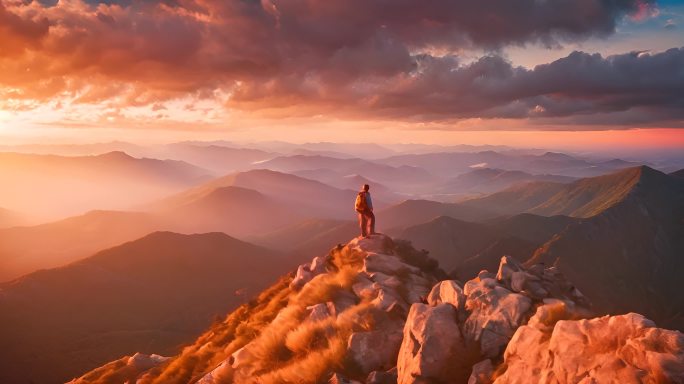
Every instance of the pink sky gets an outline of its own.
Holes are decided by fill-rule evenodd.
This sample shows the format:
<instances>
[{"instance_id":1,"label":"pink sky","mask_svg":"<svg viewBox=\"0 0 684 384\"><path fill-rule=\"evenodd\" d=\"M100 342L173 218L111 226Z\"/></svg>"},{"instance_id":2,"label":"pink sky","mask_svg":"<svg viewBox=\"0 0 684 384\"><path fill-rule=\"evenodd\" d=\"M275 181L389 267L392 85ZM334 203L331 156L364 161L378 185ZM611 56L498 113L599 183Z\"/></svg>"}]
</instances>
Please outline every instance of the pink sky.
<instances>
[{"instance_id":1,"label":"pink sky","mask_svg":"<svg viewBox=\"0 0 684 384\"><path fill-rule=\"evenodd\" d=\"M211 139L317 141L355 141L490 144L560 148L605 147L683 147L684 107L684 35L680 31L684 8L676 3L633 0L614 4L596 0L557 3L526 0L512 8L507 0L498 0L486 6L472 2L454 1L428 3L399 1L391 8L377 1L265 0L258 2L215 2L204 0L134 1L61 0L55 4L0 0L0 139L5 143L121 140L164 142L187 139Z\"/></svg>"}]
</instances>

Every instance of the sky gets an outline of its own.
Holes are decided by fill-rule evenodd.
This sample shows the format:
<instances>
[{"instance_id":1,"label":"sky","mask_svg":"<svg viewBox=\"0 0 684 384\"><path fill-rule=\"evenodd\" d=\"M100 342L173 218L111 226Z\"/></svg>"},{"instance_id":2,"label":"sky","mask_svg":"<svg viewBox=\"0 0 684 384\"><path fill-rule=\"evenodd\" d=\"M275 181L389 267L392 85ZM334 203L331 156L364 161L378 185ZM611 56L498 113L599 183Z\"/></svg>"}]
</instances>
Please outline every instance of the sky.
<instances>
[{"instance_id":1,"label":"sky","mask_svg":"<svg viewBox=\"0 0 684 384\"><path fill-rule=\"evenodd\" d=\"M0 139L4 143L90 142L114 140L165 142L190 139L407 142L447 144L487 144L560 148L684 148L684 1L610 0L227 0L101 0L0 0Z\"/></svg>"}]
</instances>

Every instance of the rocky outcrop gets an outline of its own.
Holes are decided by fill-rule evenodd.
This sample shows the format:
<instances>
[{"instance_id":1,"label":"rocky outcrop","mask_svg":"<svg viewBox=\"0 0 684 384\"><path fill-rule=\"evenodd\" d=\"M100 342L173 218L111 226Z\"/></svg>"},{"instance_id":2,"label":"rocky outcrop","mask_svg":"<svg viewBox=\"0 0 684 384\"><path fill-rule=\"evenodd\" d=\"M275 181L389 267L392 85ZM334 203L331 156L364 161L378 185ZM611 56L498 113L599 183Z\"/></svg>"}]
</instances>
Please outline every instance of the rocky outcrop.
<instances>
[{"instance_id":1,"label":"rocky outcrop","mask_svg":"<svg viewBox=\"0 0 684 384\"><path fill-rule=\"evenodd\" d=\"M458 311L462 311L465 307L466 296L464 294L463 290L457 281L450 280L446 280L435 285L427 297L428 305L435 306L442 303L447 303L453 305Z\"/></svg>"},{"instance_id":2,"label":"rocky outcrop","mask_svg":"<svg viewBox=\"0 0 684 384\"><path fill-rule=\"evenodd\" d=\"M478 279L467 282L464 292L467 296L465 307L470 313L463 325L463 332L466 339L469 344L478 346L484 357L493 358L497 357L503 350L515 331L523 322L532 305L532 298L519 293L514 293L500 285L495 279L491 278Z\"/></svg>"},{"instance_id":3,"label":"rocky outcrop","mask_svg":"<svg viewBox=\"0 0 684 384\"><path fill-rule=\"evenodd\" d=\"M401 328L391 327L388 329L381 329L365 332L357 332L352 334L348 339L347 352L348 358L356 364L364 373L379 370L389 370L395 366L397 357L396 351L400 348L403 338Z\"/></svg>"},{"instance_id":4,"label":"rocky outcrop","mask_svg":"<svg viewBox=\"0 0 684 384\"><path fill-rule=\"evenodd\" d=\"M398 384L405 384L422 383L426 381L445 382L462 375L463 364L458 364L460 358L466 354L466 348L464 340L456 320L456 308L449 304L439 304L433 307L420 303L412 305L404 330L404 336L398 359Z\"/></svg>"},{"instance_id":5,"label":"rocky outcrop","mask_svg":"<svg viewBox=\"0 0 684 384\"><path fill-rule=\"evenodd\" d=\"M554 384L579 383L680 383L684 382L684 335L679 332L656 328L654 323L640 315L632 313L619 316L607 316L586 320L561 320L551 325L553 316L567 317L566 309L554 302L551 307L540 308L529 324L519 328L506 349L504 365L505 371L493 382L497 384L530 383L550 383Z\"/></svg>"},{"instance_id":6,"label":"rocky outcrop","mask_svg":"<svg viewBox=\"0 0 684 384\"><path fill-rule=\"evenodd\" d=\"M254 306L261 311L253 314L247 311L224 328L240 337L223 337L212 332L204 336L206 342L196 344L185 361L211 356L211 362L190 376L177 367L178 379L169 382L211 384L292 383L416 384L421 383L457 384L560 383L684 383L684 337L681 333L657 328L652 322L636 314L591 319L588 301L557 269L539 264L525 267L509 256L502 257L496 274L485 270L463 284L454 280L440 280L425 255L382 235L358 238L302 266ZM137 382L144 384L157 382L164 369L150 370L144 358L137 358L125 363L136 369L135 377L141 376L138 370L149 369Z\"/></svg>"},{"instance_id":7,"label":"rocky outcrop","mask_svg":"<svg viewBox=\"0 0 684 384\"><path fill-rule=\"evenodd\" d=\"M291 288L299 289L315 277L325 272L330 258L324 257L315 257L311 263L304 264L299 266L296 273L295 277L291 283Z\"/></svg>"},{"instance_id":8,"label":"rocky outcrop","mask_svg":"<svg viewBox=\"0 0 684 384\"><path fill-rule=\"evenodd\" d=\"M404 329L404 339L398 361L399 383L437 382L456 383L469 381L473 383L486 383L491 381L494 363L501 360L503 352L518 328L526 323L538 307L545 307L546 303L556 302L567 303L577 313L585 313L586 299L554 269L537 265L527 269L510 257L503 256L497 274L482 270L475 279L467 281L462 288L457 281L450 280L442 281L433 287L427 298L427 304L413 304Z\"/></svg>"},{"instance_id":9,"label":"rocky outcrop","mask_svg":"<svg viewBox=\"0 0 684 384\"><path fill-rule=\"evenodd\" d=\"M412 305L423 301L437 281L434 276L415 265L398 253L393 241L384 235L375 235L369 238L358 238L334 250L326 257L319 257L299 267L289 287L292 291L288 304L256 338L232 354L229 358L199 380L204 384L226 382L215 379L229 369L231 380L236 383L316 382L327 381L333 383L374 381L379 383L397 375L389 372L397 365L397 357L402 344L405 319ZM308 359L318 359L318 371L310 367L294 368ZM455 312L450 305L445 304L446 310ZM277 364L268 360L277 359ZM334 374L327 371L335 369Z\"/></svg>"}]
</instances>

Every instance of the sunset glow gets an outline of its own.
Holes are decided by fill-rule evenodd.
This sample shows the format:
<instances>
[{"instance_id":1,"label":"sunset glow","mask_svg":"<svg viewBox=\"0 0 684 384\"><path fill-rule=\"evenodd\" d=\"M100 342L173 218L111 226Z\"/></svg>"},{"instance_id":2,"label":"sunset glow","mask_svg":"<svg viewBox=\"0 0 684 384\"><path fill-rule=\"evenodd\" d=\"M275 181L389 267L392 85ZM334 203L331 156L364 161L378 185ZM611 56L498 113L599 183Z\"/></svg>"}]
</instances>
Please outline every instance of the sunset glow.
<instances>
[{"instance_id":1,"label":"sunset glow","mask_svg":"<svg viewBox=\"0 0 684 384\"><path fill-rule=\"evenodd\" d=\"M558 147L583 144L640 146L681 145L683 94L684 35L680 31L684 6L676 2L634 1L610 6L568 2L565 10L544 2L528 2L535 10L509 14L503 23L494 27L484 19L491 16L475 5L434 5L418 7L404 2L391 11L362 2L336 6L316 1L211 2L199 0L159 2L70 0L31 2L4 0L0 4L0 138L9 143L43 140L105 141L124 138L159 142L190 138L219 138L227 135L244 140L376 140L391 131L394 141L488 143ZM557 28L527 17L531 14L564 17ZM655 128L661 133L642 133Z\"/></svg>"},{"instance_id":2,"label":"sunset glow","mask_svg":"<svg viewBox=\"0 0 684 384\"><path fill-rule=\"evenodd\" d=\"M684 111L684 0L0 0L0 384L31 383L108 384L396 384L684 383Z\"/></svg>"}]
</instances>

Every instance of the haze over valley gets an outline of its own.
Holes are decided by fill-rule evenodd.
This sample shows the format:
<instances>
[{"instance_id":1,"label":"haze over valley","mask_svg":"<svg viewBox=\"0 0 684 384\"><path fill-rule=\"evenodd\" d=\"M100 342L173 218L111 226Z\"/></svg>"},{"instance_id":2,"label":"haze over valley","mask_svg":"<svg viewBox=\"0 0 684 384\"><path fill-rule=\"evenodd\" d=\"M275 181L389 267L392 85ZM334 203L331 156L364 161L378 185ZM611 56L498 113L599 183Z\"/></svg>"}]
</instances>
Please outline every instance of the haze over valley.
<instances>
[{"instance_id":1,"label":"haze over valley","mask_svg":"<svg viewBox=\"0 0 684 384\"><path fill-rule=\"evenodd\" d=\"M684 377L684 6L680 0L489 0L391 1L369 0L0 0L0 384L682 384Z\"/></svg>"},{"instance_id":2,"label":"haze over valley","mask_svg":"<svg viewBox=\"0 0 684 384\"><path fill-rule=\"evenodd\" d=\"M121 151L85 155L4 153L6 183L26 189L23 194L5 190L0 246L2 327L13 337L3 339L2 351L13 356L2 365L3 379L19 383L27 373L38 382L63 381L127 354L141 352L174 355L213 321L215 316L229 312L302 262L358 235L352 203L361 184L371 184L379 232L410 241L416 249L426 249L446 275L462 281L484 269L495 270L503 254L531 265L538 262L559 267L590 300L596 313L640 312L668 328L684 329L684 298L677 282L684 248L684 178L668 171L684 164L684 158L661 163L649 158L640 162L535 150L444 152L438 147L415 154L386 149L392 156L365 159L343 151L349 146L327 143L325 155L317 153L318 144L303 144L275 153L255 144L246 148L198 142L167 145L166 149L192 147L190 158L183 149L173 160L134 157ZM46 190L42 204L65 210L58 215L52 208L43 213L56 219L40 222L42 205L34 205L27 215L25 202L11 196L28 197L27 190ZM149 157L156 149L134 144L114 143L91 147L127 146ZM212 170L191 160L212 158ZM99 204L117 195L117 206ZM260 155L245 160L245 152ZM49 171L59 166L64 172Z\"/></svg>"}]
</instances>

